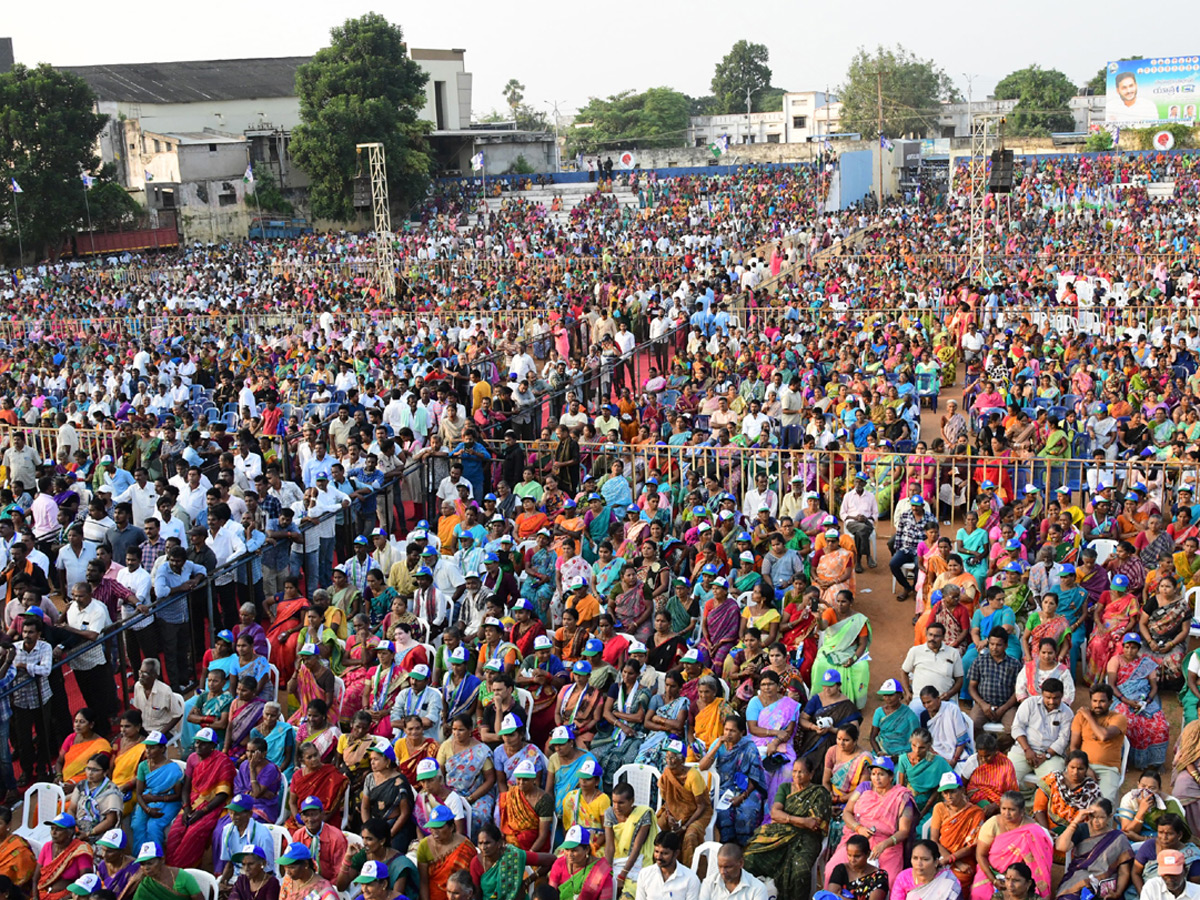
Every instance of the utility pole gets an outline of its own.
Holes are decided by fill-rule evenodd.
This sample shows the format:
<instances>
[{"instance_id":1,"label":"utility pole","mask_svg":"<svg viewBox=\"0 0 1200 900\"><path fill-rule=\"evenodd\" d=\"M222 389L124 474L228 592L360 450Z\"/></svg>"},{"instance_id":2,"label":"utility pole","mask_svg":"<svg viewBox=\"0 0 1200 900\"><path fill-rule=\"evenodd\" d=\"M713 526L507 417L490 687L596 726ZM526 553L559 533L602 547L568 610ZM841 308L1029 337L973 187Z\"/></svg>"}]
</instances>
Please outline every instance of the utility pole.
<instances>
[{"instance_id":1,"label":"utility pole","mask_svg":"<svg viewBox=\"0 0 1200 900\"><path fill-rule=\"evenodd\" d=\"M876 71L877 81L877 107L879 140L878 155L878 167L877 200L878 206L882 209L883 189L883 114L882 91L882 70L878 67Z\"/></svg>"},{"instance_id":2,"label":"utility pole","mask_svg":"<svg viewBox=\"0 0 1200 900\"><path fill-rule=\"evenodd\" d=\"M746 144L750 143L751 121L752 97L753 89L747 85L746 94L747 135Z\"/></svg>"},{"instance_id":3,"label":"utility pole","mask_svg":"<svg viewBox=\"0 0 1200 900\"><path fill-rule=\"evenodd\" d=\"M559 101L556 100L552 101L542 101L553 109L554 116L555 152L555 173L561 172L561 159L559 145L559 112L558 107Z\"/></svg>"}]
</instances>

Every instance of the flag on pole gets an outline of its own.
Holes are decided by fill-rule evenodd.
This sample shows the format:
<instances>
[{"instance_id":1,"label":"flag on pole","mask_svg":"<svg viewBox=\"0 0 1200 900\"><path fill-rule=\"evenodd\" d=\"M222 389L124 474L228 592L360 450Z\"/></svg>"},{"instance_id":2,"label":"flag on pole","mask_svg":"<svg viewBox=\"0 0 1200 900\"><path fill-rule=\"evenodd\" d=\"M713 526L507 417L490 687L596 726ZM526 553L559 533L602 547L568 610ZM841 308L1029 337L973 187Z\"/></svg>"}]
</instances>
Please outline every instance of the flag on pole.
<instances>
[{"instance_id":1,"label":"flag on pole","mask_svg":"<svg viewBox=\"0 0 1200 900\"><path fill-rule=\"evenodd\" d=\"M484 156L482 150L471 157L471 163L473 171L482 171L484 168Z\"/></svg>"},{"instance_id":2,"label":"flag on pole","mask_svg":"<svg viewBox=\"0 0 1200 900\"><path fill-rule=\"evenodd\" d=\"M94 184L94 179L86 173L81 173L81 178L83 185L85 189L90 189Z\"/></svg>"},{"instance_id":3,"label":"flag on pole","mask_svg":"<svg viewBox=\"0 0 1200 900\"><path fill-rule=\"evenodd\" d=\"M153 182L154 178L153 174L148 170L144 170L144 180L147 182Z\"/></svg>"},{"instance_id":4,"label":"flag on pole","mask_svg":"<svg viewBox=\"0 0 1200 900\"><path fill-rule=\"evenodd\" d=\"M243 182L247 184L252 184L255 180L252 168L252 164L248 162L243 178Z\"/></svg>"},{"instance_id":5,"label":"flag on pole","mask_svg":"<svg viewBox=\"0 0 1200 900\"><path fill-rule=\"evenodd\" d=\"M885 135L881 135L880 141L880 145L882 150L890 151L894 149L894 145Z\"/></svg>"},{"instance_id":6,"label":"flag on pole","mask_svg":"<svg viewBox=\"0 0 1200 900\"><path fill-rule=\"evenodd\" d=\"M707 146L714 157L719 157L728 151L729 145L729 138L727 134L721 136Z\"/></svg>"},{"instance_id":7,"label":"flag on pole","mask_svg":"<svg viewBox=\"0 0 1200 900\"><path fill-rule=\"evenodd\" d=\"M24 192L15 178L10 178L10 189L12 193L17 194Z\"/></svg>"}]
</instances>

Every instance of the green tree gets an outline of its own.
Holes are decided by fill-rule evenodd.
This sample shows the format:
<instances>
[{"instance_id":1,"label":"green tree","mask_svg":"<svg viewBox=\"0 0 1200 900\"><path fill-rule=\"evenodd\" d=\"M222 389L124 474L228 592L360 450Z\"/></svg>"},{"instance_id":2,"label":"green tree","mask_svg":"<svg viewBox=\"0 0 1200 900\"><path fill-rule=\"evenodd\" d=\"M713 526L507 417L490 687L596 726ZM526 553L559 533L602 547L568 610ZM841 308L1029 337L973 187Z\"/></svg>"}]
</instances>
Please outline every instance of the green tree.
<instances>
[{"instance_id":1,"label":"green tree","mask_svg":"<svg viewBox=\"0 0 1200 900\"><path fill-rule=\"evenodd\" d=\"M98 232L117 230L133 226L144 214L144 210L120 183L110 180L96 182L87 192L87 207L84 212L90 211L90 219L93 229Z\"/></svg>"},{"instance_id":2,"label":"green tree","mask_svg":"<svg viewBox=\"0 0 1200 900\"><path fill-rule=\"evenodd\" d=\"M17 245L15 212L19 213L21 236L25 250L40 255L53 251L85 220L85 207L80 173L95 171L100 163L95 153L96 139L107 118L93 111L95 96L83 79L43 64L31 69L19 64L0 76L0 168L4 178L2 210L7 220L11 250L15 253ZM18 198L9 190L8 178L16 179L23 192Z\"/></svg>"},{"instance_id":3,"label":"green tree","mask_svg":"<svg viewBox=\"0 0 1200 900\"><path fill-rule=\"evenodd\" d=\"M294 214L294 205L285 198L271 172L263 167L255 165L253 169L254 176L253 191L249 193L246 201L248 208L255 212L272 213L290 216Z\"/></svg>"},{"instance_id":4,"label":"green tree","mask_svg":"<svg viewBox=\"0 0 1200 900\"><path fill-rule=\"evenodd\" d=\"M516 79L511 77L502 90L505 100L515 116L518 108L523 103L525 86Z\"/></svg>"},{"instance_id":5,"label":"green tree","mask_svg":"<svg viewBox=\"0 0 1200 900\"><path fill-rule=\"evenodd\" d=\"M1106 95L1107 79L1107 68L1102 66L1083 88L1093 95ZM1124 59L1133 60L1139 60L1145 58L1141 55L1137 54L1124 57Z\"/></svg>"},{"instance_id":6,"label":"green tree","mask_svg":"<svg viewBox=\"0 0 1200 900\"><path fill-rule=\"evenodd\" d=\"M1085 150L1088 152L1103 152L1113 149L1113 138L1111 132L1105 129L1102 129L1089 135L1085 142Z\"/></svg>"},{"instance_id":7,"label":"green tree","mask_svg":"<svg viewBox=\"0 0 1200 900\"><path fill-rule=\"evenodd\" d=\"M894 49L878 46L872 54L860 47L852 60L844 83L836 92L842 103L841 127L844 132L858 132L870 141L880 136L878 106L881 85L883 115L883 134L889 137L924 136L935 128L941 102L957 102L962 99L947 74L931 60L920 59L898 44Z\"/></svg>"},{"instance_id":8,"label":"green tree","mask_svg":"<svg viewBox=\"0 0 1200 900\"><path fill-rule=\"evenodd\" d=\"M351 182L356 172L367 167L366 157L359 158L355 144L380 141L385 147L390 200L403 207L425 194L432 162L427 139L432 124L417 118L425 102L426 74L407 55L401 28L372 12L331 29L331 43L296 71L302 123L294 131L290 147L295 160L311 177L310 202L314 216L344 221L353 218Z\"/></svg>"},{"instance_id":9,"label":"green tree","mask_svg":"<svg viewBox=\"0 0 1200 900\"><path fill-rule=\"evenodd\" d=\"M1055 132L1075 131L1075 121L1068 104L1077 91L1069 78L1060 71L1043 69L1035 64L1007 75L997 85L993 93L997 100L1017 99L1017 103L1012 114L1007 117L1007 128L1011 133L1019 135L1042 136Z\"/></svg>"},{"instance_id":10,"label":"green tree","mask_svg":"<svg viewBox=\"0 0 1200 900\"><path fill-rule=\"evenodd\" d=\"M759 105L759 93L769 89L772 75L769 65L769 51L765 45L749 42L743 39L736 42L726 56L716 65L710 88L715 99L715 114L745 113L747 90L751 91L751 111L763 111Z\"/></svg>"},{"instance_id":11,"label":"green tree","mask_svg":"<svg viewBox=\"0 0 1200 900\"><path fill-rule=\"evenodd\" d=\"M515 110L515 118L516 126L519 130L530 131L552 131L554 127L545 112L540 111L525 103L521 103Z\"/></svg>"},{"instance_id":12,"label":"green tree","mask_svg":"<svg viewBox=\"0 0 1200 900\"><path fill-rule=\"evenodd\" d=\"M682 146L686 138L692 101L685 95L667 87L657 87L638 94L627 91L603 99L593 98L580 110L568 132L569 155L578 152L592 153L634 148L661 148Z\"/></svg>"}]
</instances>

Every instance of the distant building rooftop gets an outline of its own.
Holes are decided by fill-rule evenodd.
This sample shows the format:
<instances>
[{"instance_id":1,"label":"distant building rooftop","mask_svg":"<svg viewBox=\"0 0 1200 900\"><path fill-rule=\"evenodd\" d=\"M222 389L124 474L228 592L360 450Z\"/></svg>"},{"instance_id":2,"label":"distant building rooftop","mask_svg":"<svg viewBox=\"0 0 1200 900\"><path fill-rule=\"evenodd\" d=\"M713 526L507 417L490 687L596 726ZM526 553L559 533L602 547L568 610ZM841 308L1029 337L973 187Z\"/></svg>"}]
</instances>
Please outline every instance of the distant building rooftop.
<instances>
[{"instance_id":1,"label":"distant building rooftop","mask_svg":"<svg viewBox=\"0 0 1200 900\"><path fill-rule=\"evenodd\" d=\"M296 69L312 58L310 56L283 57L59 67L80 77L88 83L101 101L118 101L165 104L264 98L296 97Z\"/></svg>"}]
</instances>

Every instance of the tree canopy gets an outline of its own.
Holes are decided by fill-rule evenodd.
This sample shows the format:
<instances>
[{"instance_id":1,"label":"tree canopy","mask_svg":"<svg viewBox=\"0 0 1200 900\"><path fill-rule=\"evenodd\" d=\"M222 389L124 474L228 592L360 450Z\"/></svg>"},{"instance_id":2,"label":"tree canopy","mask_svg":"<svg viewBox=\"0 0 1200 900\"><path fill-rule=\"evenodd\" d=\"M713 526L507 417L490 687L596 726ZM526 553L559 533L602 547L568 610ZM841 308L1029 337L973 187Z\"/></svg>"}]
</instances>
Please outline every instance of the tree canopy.
<instances>
[{"instance_id":1,"label":"tree canopy","mask_svg":"<svg viewBox=\"0 0 1200 900\"><path fill-rule=\"evenodd\" d=\"M880 46L872 53L861 47L852 60L844 82L837 92L842 104L841 126L843 131L861 133L865 139L879 138L878 113L878 96L881 77L883 105L883 133L890 138L908 136L923 136L934 129L941 103L962 100L948 75L931 60L920 59L898 44L894 49Z\"/></svg>"},{"instance_id":2,"label":"tree canopy","mask_svg":"<svg viewBox=\"0 0 1200 900\"><path fill-rule=\"evenodd\" d=\"M568 133L568 140L573 152L594 153L634 148L677 147L684 144L688 128L692 100L682 93L666 87L655 87L641 93L626 91L605 99L593 98L579 111Z\"/></svg>"},{"instance_id":3,"label":"tree canopy","mask_svg":"<svg viewBox=\"0 0 1200 900\"><path fill-rule=\"evenodd\" d=\"M1017 103L1012 114L1007 117L1007 129L1014 134L1033 136L1046 135L1053 132L1067 132L1075 130L1075 121L1068 104L1076 92L1076 88L1067 76L1060 71L1043 69L1034 64L1026 68L1010 73L997 84L994 95L997 100L1017 99Z\"/></svg>"},{"instance_id":4,"label":"tree canopy","mask_svg":"<svg viewBox=\"0 0 1200 900\"><path fill-rule=\"evenodd\" d=\"M0 76L0 168L4 172L3 209L10 231L5 242L14 253L18 245L14 212L19 213L22 243L27 252L54 253L67 235L76 230L86 217L81 174L97 170L96 138L108 117L93 112L95 97L89 86L79 77L42 64L32 69L20 64ZM17 197L10 189L9 178L16 180L23 193Z\"/></svg>"},{"instance_id":5,"label":"tree canopy","mask_svg":"<svg viewBox=\"0 0 1200 900\"><path fill-rule=\"evenodd\" d=\"M331 29L331 43L296 71L302 124L294 130L290 147L295 160L311 178L310 201L313 213L319 217L346 220L353 218L352 180L361 165L355 147L357 143L382 142L385 148L390 200L404 206L424 194L432 162L427 139L432 124L418 118L425 102L426 73L408 57L401 28L377 13L370 13Z\"/></svg>"},{"instance_id":6,"label":"tree canopy","mask_svg":"<svg viewBox=\"0 0 1200 900\"><path fill-rule=\"evenodd\" d=\"M713 96L710 114L733 114L746 112L746 98L747 90L751 91L751 108L753 112L768 111L762 107L763 101L769 99L767 92L771 91L772 72L769 66L769 51L765 45L743 40L736 41L727 55L716 65L710 88ZM774 97L777 105L782 92L777 90L769 97Z\"/></svg>"}]
</instances>

